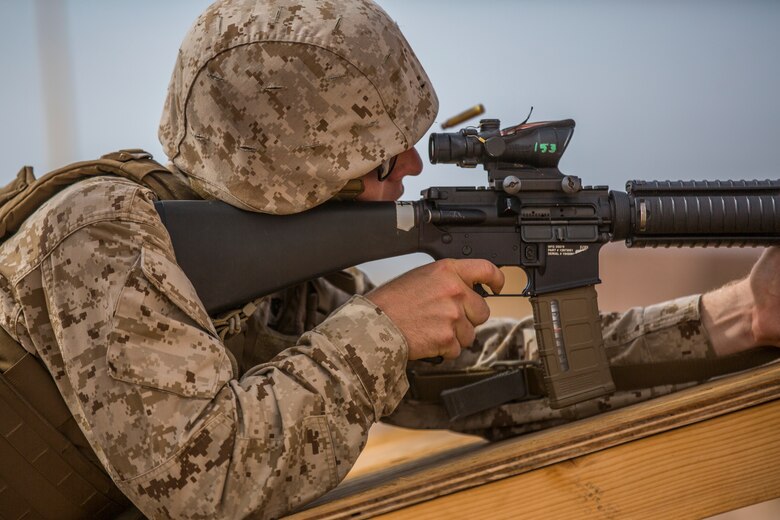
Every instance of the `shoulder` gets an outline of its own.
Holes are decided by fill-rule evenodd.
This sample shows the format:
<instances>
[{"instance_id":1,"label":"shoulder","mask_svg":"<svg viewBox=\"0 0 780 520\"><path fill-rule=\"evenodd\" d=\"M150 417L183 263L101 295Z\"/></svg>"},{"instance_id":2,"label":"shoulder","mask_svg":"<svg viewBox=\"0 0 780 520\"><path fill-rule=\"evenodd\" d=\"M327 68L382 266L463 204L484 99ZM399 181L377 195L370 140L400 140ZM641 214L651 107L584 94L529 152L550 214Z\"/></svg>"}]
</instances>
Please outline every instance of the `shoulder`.
<instances>
[{"instance_id":1,"label":"shoulder","mask_svg":"<svg viewBox=\"0 0 780 520\"><path fill-rule=\"evenodd\" d=\"M50 199L34 214L30 217L29 225L43 224L52 234L51 239L55 240L68 235L78 228L100 221L115 220L152 221L157 219L152 203L154 196L151 191L132 181L114 176L101 176L84 180L70 186Z\"/></svg>"},{"instance_id":2,"label":"shoulder","mask_svg":"<svg viewBox=\"0 0 780 520\"><path fill-rule=\"evenodd\" d=\"M113 176L102 176L84 180L67 187L46 202L24 222L18 231L0 246L0 268L5 276L10 279L18 278L38 264L64 241L79 230L98 223L116 223L114 233L137 233L140 226L148 229L163 228L153 205L154 197L151 191L131 181Z\"/></svg>"}]
</instances>

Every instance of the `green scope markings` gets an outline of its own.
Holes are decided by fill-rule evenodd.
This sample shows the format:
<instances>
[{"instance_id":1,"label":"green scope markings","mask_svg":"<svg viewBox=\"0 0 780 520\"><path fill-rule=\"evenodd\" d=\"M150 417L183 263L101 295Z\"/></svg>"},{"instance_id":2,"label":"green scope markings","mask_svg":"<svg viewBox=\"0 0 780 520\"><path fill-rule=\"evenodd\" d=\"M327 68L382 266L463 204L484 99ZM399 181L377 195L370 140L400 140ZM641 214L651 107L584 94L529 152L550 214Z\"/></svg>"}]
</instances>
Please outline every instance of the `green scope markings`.
<instances>
[{"instance_id":1,"label":"green scope markings","mask_svg":"<svg viewBox=\"0 0 780 520\"><path fill-rule=\"evenodd\" d=\"M557 150L557 145L554 143L540 143L536 142L534 146L534 152L540 151L542 153L555 153Z\"/></svg>"}]
</instances>

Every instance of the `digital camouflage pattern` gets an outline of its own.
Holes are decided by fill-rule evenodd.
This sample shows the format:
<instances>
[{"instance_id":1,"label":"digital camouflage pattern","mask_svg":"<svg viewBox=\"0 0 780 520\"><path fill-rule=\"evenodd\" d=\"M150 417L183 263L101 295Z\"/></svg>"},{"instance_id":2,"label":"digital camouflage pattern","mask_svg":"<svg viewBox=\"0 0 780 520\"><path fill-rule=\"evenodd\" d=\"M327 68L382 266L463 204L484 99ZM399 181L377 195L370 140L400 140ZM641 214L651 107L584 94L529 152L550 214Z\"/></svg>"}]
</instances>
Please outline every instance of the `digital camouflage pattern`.
<instances>
[{"instance_id":1,"label":"digital camouflage pattern","mask_svg":"<svg viewBox=\"0 0 780 520\"><path fill-rule=\"evenodd\" d=\"M272 358L285 349L295 345L301 335L323 321L336 309L348 301L353 295L365 293L374 286L361 271L353 268L329 276L309 281L252 302L239 309L224 313L213 320L219 335L223 340L228 351L234 358L240 374L247 370Z\"/></svg>"},{"instance_id":2,"label":"digital camouflage pattern","mask_svg":"<svg viewBox=\"0 0 780 520\"><path fill-rule=\"evenodd\" d=\"M297 213L331 199L348 181L362 176L387 160L413 146L430 127L438 110L438 100L426 74L398 27L380 7L367 0L302 1L298 0L236 0L216 2L199 17L183 42L171 80L158 135L166 153L176 166L193 179L193 187L205 196L216 198L244 209L277 214Z\"/></svg>"},{"instance_id":3,"label":"digital camouflage pattern","mask_svg":"<svg viewBox=\"0 0 780 520\"><path fill-rule=\"evenodd\" d=\"M240 375L234 372L229 356L188 280L174 261L172 246L152 204L152 192L129 181L102 176L75 184L48 201L0 248L0 325L28 350L40 356L50 370L69 407L103 465L123 492L149 517L205 518L276 517L334 487L350 468L365 443L369 425L393 410L407 390L405 341L393 323L369 302L358 295L282 353Z\"/></svg>"}]
</instances>

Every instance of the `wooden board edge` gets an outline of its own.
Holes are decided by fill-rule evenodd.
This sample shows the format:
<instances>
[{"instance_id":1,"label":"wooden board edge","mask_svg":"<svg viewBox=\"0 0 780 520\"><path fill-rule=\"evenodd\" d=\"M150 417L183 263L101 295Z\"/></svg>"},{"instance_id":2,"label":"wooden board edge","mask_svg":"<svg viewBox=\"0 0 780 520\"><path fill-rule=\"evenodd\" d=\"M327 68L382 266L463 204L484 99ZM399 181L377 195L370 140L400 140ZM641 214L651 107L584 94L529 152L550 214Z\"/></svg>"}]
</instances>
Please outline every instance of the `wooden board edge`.
<instances>
[{"instance_id":1,"label":"wooden board edge","mask_svg":"<svg viewBox=\"0 0 780 520\"><path fill-rule=\"evenodd\" d=\"M388 519L480 518L488 511L490 519L541 518L552 520L566 520L570 518L697 519L777 498L780 494L780 473L776 469L780 463L780 399L668 431L511 477L400 509L386 508L390 513L381 517Z\"/></svg>"},{"instance_id":2,"label":"wooden board edge","mask_svg":"<svg viewBox=\"0 0 780 520\"><path fill-rule=\"evenodd\" d=\"M728 377L646 402L586 419L550 430L489 445L432 468L422 468L416 473L295 514L292 518L334 519L339 518L368 518L377 514L513 476L638 439L780 398L780 364L774 364L748 372Z\"/></svg>"}]
</instances>

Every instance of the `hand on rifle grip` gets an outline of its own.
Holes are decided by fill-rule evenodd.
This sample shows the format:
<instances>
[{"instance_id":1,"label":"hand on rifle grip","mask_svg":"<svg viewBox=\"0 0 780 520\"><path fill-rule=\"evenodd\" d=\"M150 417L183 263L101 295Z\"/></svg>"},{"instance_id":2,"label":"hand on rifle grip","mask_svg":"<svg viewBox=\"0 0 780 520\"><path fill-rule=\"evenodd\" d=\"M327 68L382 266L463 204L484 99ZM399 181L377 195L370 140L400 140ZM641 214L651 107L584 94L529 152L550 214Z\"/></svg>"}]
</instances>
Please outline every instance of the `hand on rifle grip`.
<instances>
[{"instance_id":1,"label":"hand on rifle grip","mask_svg":"<svg viewBox=\"0 0 780 520\"><path fill-rule=\"evenodd\" d=\"M429 358L455 359L463 348L471 346L475 336L474 328L488 319L490 311L484 299L475 287L485 283L495 293L500 292L504 282L504 275L494 264L485 260L460 260L446 259L417 268L369 293L366 297L375 303L395 324L407 339L409 360Z\"/></svg>"}]
</instances>

